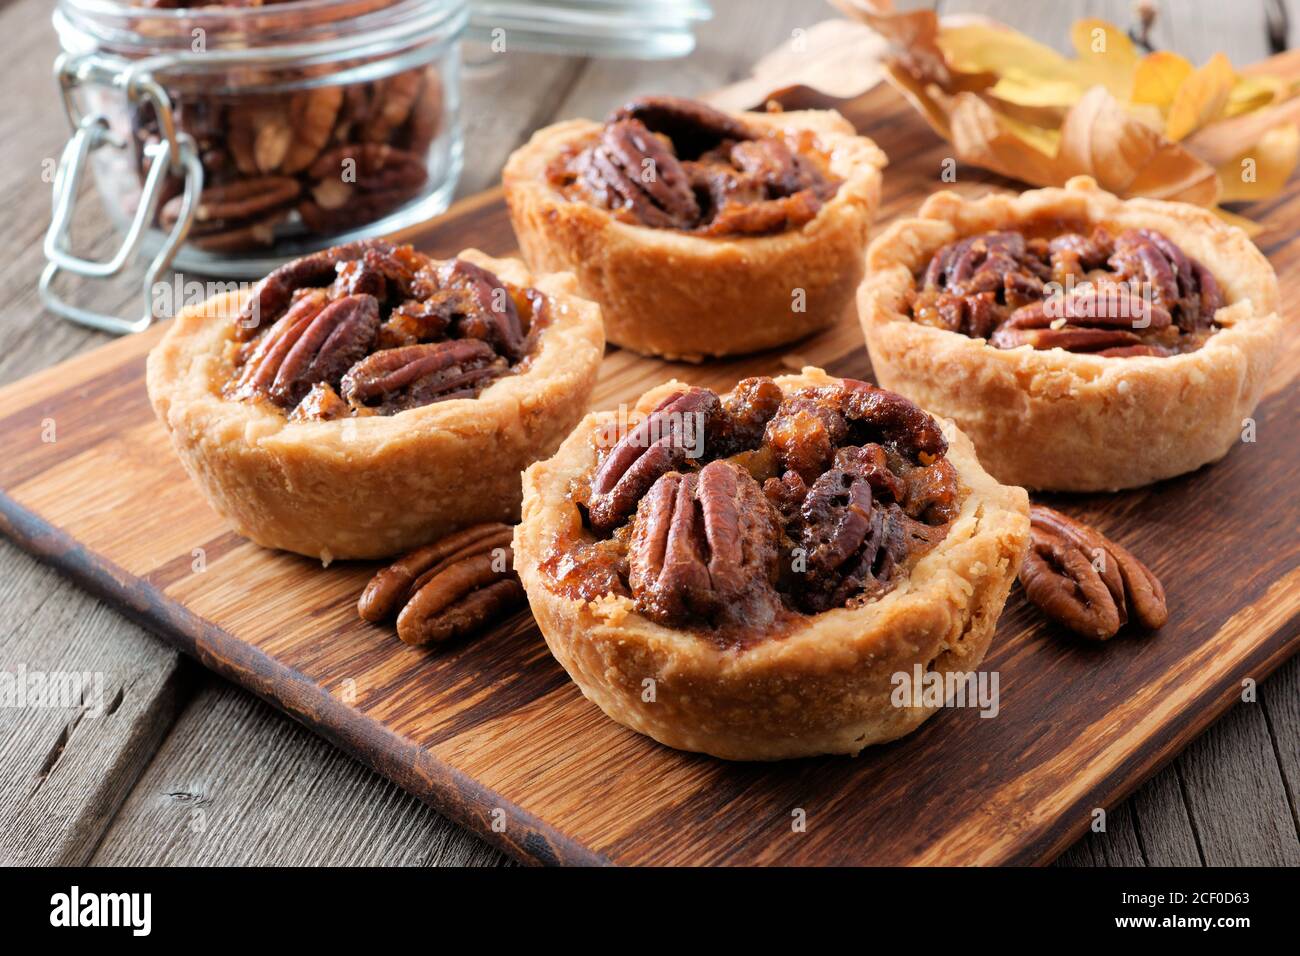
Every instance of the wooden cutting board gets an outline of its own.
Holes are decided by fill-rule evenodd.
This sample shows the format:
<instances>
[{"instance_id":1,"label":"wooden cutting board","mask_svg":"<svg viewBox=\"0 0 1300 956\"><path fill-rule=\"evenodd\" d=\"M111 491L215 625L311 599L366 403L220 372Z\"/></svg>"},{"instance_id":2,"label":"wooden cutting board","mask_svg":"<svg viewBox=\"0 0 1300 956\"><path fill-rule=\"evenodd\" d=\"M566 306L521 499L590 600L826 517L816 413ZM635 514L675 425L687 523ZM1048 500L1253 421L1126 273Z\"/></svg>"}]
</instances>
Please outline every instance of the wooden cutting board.
<instances>
[{"instance_id":1,"label":"wooden cutting board","mask_svg":"<svg viewBox=\"0 0 1300 956\"><path fill-rule=\"evenodd\" d=\"M538 862L648 864L777 863L785 864L1040 863L1051 859L1094 823L1094 809L1112 807L1236 700L1246 680L1260 681L1300 646L1300 541L1295 478L1300 472L1300 425L1295 414L1300 356L1295 340L1286 341L1257 417L1257 441L1237 447L1221 463L1147 489L1115 495L1053 496L1045 500L1094 524L1145 559L1166 585L1171 613L1168 625L1152 636L1126 634L1104 645L1081 642L1044 623L1014 590L983 668L999 673L1001 710L989 720L972 709L947 709L902 741L850 758L807 759L772 765L734 764L666 749L609 721L584 699L551 657L527 613L468 644L431 650L404 647L388 628L360 623L353 602L375 565L345 562L326 569L307 559L261 549L230 532L190 485L151 414L144 388L145 356L163 328L111 344L0 390L0 528L216 671L266 699L439 809L520 858ZM725 390L740 377L817 364L840 376L872 377L856 322L844 323L789 350L700 367L662 362L610 350L594 403L609 408L672 376ZM851 118L891 155L881 220L911 211L934 188L948 150L889 88L881 86L852 104ZM511 253L514 242L499 191L467 199L415 239L440 256L474 245L492 254ZM1257 239L1281 275L1284 304L1300 296L1300 186L1247 212L1267 227ZM954 188L973 194L1008 183L963 167Z\"/></svg>"}]
</instances>

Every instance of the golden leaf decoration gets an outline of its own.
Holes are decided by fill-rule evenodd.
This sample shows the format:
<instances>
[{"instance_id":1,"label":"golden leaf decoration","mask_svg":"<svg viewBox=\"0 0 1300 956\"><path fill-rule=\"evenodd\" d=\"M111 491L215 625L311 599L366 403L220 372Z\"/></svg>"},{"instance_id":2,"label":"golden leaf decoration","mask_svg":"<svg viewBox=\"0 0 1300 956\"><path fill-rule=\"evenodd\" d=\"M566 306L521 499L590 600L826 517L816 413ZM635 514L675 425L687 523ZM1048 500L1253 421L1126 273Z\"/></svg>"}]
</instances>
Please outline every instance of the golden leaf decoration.
<instances>
[{"instance_id":1,"label":"golden leaf decoration","mask_svg":"<svg viewBox=\"0 0 1300 956\"><path fill-rule=\"evenodd\" d=\"M1089 91L1069 112L1062 127L1060 152L1063 180L1078 174L1091 175L1103 188L1120 195L1135 195L1213 205L1218 197L1219 185L1214 168L1163 137L1153 129L1132 117L1105 88L1098 86Z\"/></svg>"},{"instance_id":2,"label":"golden leaf decoration","mask_svg":"<svg viewBox=\"0 0 1300 956\"><path fill-rule=\"evenodd\" d=\"M1179 54L1168 51L1155 51L1139 61L1135 69L1131 98L1134 103L1153 105L1166 112L1181 85L1194 71L1194 66Z\"/></svg>"},{"instance_id":3,"label":"golden leaf decoration","mask_svg":"<svg viewBox=\"0 0 1300 956\"><path fill-rule=\"evenodd\" d=\"M1036 185L1061 185L1073 175L1088 174L1113 193L1186 201L1212 207L1221 201L1250 201L1276 194L1296 166L1300 143L1300 80L1289 59L1278 58L1238 74L1224 55L1218 52L1199 68L1171 50L1140 54L1122 30L1101 19L1085 19L1072 24L1069 37L1075 56L1069 57L1000 23L971 17L941 19L931 10L897 12L889 0L831 0L836 7L880 33L889 44L884 76L910 101L936 133L952 143L958 159ZM1253 171L1253 178L1241 179L1242 162ZM1277 66L1282 76L1269 74Z\"/></svg>"},{"instance_id":4,"label":"golden leaf decoration","mask_svg":"<svg viewBox=\"0 0 1300 956\"><path fill-rule=\"evenodd\" d=\"M1170 106L1165 129L1165 137L1176 142L1181 140L1195 130L1218 118L1226 106L1236 77L1230 63L1222 53L1216 53L1205 65L1189 74L1180 85Z\"/></svg>"},{"instance_id":5,"label":"golden leaf decoration","mask_svg":"<svg viewBox=\"0 0 1300 956\"><path fill-rule=\"evenodd\" d=\"M1100 19L1084 19L1075 22L1071 29L1071 41L1077 55L1078 69L1089 85L1101 84L1114 96L1121 99L1129 99L1134 85L1134 73L1139 61L1137 52L1128 36L1112 24Z\"/></svg>"},{"instance_id":6,"label":"golden leaf decoration","mask_svg":"<svg viewBox=\"0 0 1300 956\"><path fill-rule=\"evenodd\" d=\"M1222 202L1251 201L1270 196L1279 192L1295 168L1300 155L1300 128L1292 124L1283 124L1267 131L1253 147L1244 151L1219 168L1218 174L1223 186Z\"/></svg>"}]
</instances>

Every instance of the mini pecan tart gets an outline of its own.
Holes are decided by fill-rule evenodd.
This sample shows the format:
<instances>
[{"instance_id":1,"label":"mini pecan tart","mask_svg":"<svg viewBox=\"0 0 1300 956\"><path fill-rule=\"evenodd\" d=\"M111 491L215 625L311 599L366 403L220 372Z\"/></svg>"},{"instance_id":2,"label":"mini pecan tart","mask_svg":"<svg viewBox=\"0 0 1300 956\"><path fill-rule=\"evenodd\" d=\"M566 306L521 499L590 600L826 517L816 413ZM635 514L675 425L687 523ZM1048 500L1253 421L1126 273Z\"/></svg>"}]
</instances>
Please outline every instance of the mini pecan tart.
<instances>
[{"instance_id":1,"label":"mini pecan tart","mask_svg":"<svg viewBox=\"0 0 1300 956\"><path fill-rule=\"evenodd\" d=\"M1093 491L1134 487L1191 471L1228 453L1261 395L1281 331L1276 275L1244 232L1191 205L1143 199L1121 200L1079 176L1064 187L967 200L945 191L926 200L917 218L898 220L870 245L867 276L859 291L860 316L877 378L885 385L952 419L971 437L985 466L998 480L1038 489Z\"/></svg>"},{"instance_id":2,"label":"mini pecan tart","mask_svg":"<svg viewBox=\"0 0 1300 956\"><path fill-rule=\"evenodd\" d=\"M579 119L544 128L512 155L502 175L512 220L526 259L536 268L574 271L584 293L601 304L608 341L647 354L697 361L704 357L737 354L784 344L832 324L851 308L870 224L879 200L884 154L835 112L726 113L689 99L655 95L639 99L614 112L604 125Z\"/></svg>"},{"instance_id":3,"label":"mini pecan tart","mask_svg":"<svg viewBox=\"0 0 1300 956\"><path fill-rule=\"evenodd\" d=\"M935 419L898 394L806 367L800 375L742 380L728 396L672 382L645 393L625 422L614 412L588 415L555 455L525 472L523 518L514 535L515 566L548 646L586 696L615 721L668 745L731 759L774 759L859 750L913 731L935 708L895 699L900 674L971 671L981 662L1028 544L1028 500L1023 489L999 485L980 468L968 440L950 423Z\"/></svg>"},{"instance_id":4,"label":"mini pecan tart","mask_svg":"<svg viewBox=\"0 0 1300 956\"><path fill-rule=\"evenodd\" d=\"M183 310L149 358L147 380L152 403L186 469L216 510L256 543L321 558L374 558L404 552L464 527L518 516L521 469L553 452L587 408L604 347L598 306L577 296L571 274L532 275L518 260L495 260L472 249L449 261L434 260L411 248L375 241L340 246L283 265L249 291L229 292Z\"/></svg>"}]
</instances>

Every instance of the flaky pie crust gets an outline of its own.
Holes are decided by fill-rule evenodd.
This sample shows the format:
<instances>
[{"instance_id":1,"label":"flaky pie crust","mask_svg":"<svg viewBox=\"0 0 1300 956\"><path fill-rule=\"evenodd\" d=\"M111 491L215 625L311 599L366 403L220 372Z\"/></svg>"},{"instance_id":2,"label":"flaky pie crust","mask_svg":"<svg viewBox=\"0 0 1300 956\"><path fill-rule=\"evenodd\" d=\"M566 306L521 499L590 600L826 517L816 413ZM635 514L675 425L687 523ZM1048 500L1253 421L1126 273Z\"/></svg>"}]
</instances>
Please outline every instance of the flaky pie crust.
<instances>
[{"instance_id":1,"label":"flaky pie crust","mask_svg":"<svg viewBox=\"0 0 1300 956\"><path fill-rule=\"evenodd\" d=\"M749 123L772 129L811 130L830 155L830 170L844 182L814 218L800 229L759 237L707 237L619 222L607 211L584 202L568 200L547 182L547 168L565 149L602 129L600 124L585 120L566 121L543 129L512 154L502 174L506 198L524 257L535 269L574 271L585 294L601 304L608 341L644 354L695 361L711 356L740 354L784 344L831 325L849 309L862 272L862 253L880 196L884 154L870 139L856 135L850 123L834 111L795 111L783 113L734 113ZM796 289L803 289L803 303L796 302Z\"/></svg>"},{"instance_id":2,"label":"flaky pie crust","mask_svg":"<svg viewBox=\"0 0 1300 956\"><path fill-rule=\"evenodd\" d=\"M1099 491L1135 487L1187 472L1223 457L1239 439L1244 422L1260 399L1282 329L1275 272L1246 234L1203 209L1185 204L1146 199L1123 200L1100 189L1090 177L1076 177L1061 187L969 200L947 190L928 197L916 218L897 220L872 242L867 255L868 276L857 293L860 317L878 381L933 412L953 418L974 443L982 463L998 480L1036 489ZM1040 218L1084 221L1117 229L1144 227L1157 229L1210 269L1223 289L1227 305L1215 315L1220 328L1199 350L1172 356L1104 357L1061 350L997 349L979 339L913 322L906 303L918 274L938 249L961 236L1010 227Z\"/></svg>"},{"instance_id":3,"label":"flaky pie crust","mask_svg":"<svg viewBox=\"0 0 1300 956\"><path fill-rule=\"evenodd\" d=\"M829 753L857 754L865 746L901 737L918 727L936 708L892 705L893 674L928 667L939 672L973 671L983 658L1028 544L1028 499L1023 489L999 485L980 467L969 441L950 422L941 422L963 493L962 507L945 540L918 560L909 577L883 598L856 609L837 609L807 618L794 629L741 650L723 650L703 636L664 627L637 613L631 599L608 595L588 604L554 592L539 567L556 544L580 535L583 522L569 485L589 473L596 461L594 436L617 423L616 412L589 414L552 458L525 471L523 518L514 535L515 562L536 619L550 649L587 698L617 722L672 747L738 760L768 760ZM817 368L775 379L783 389L836 381ZM671 381L644 394L635 407L641 415L682 384ZM647 687L653 687L653 702L645 700Z\"/></svg>"},{"instance_id":4,"label":"flaky pie crust","mask_svg":"<svg viewBox=\"0 0 1300 956\"><path fill-rule=\"evenodd\" d=\"M532 275L519 260L493 259L473 249L460 254L511 283L537 288L553 300L552 318L523 371L497 379L476 398L448 400L392 415L293 423L269 405L227 400L220 393L232 370L229 355L235 317L249 291L230 292L183 310L148 358L147 381L151 402L185 468L211 504L241 534L262 545L321 559L382 557L405 551L460 528L485 521L513 521L519 512L521 469L553 452L588 407L604 346L599 308L576 294L576 281L570 274Z\"/></svg>"}]
</instances>

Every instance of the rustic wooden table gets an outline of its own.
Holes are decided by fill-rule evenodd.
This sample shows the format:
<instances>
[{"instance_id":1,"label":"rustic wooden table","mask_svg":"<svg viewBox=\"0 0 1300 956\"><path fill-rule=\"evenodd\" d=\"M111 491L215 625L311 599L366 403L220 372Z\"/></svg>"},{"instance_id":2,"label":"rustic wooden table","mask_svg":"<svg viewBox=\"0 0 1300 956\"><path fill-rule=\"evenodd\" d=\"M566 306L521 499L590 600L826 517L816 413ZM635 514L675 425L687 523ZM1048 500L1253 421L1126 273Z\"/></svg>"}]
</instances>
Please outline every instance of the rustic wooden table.
<instances>
[{"instance_id":1,"label":"rustic wooden table","mask_svg":"<svg viewBox=\"0 0 1300 956\"><path fill-rule=\"evenodd\" d=\"M0 538L0 668L103 673L112 716L82 721L78 710L0 708L0 864L336 864L493 865L505 862L501 854L242 690L223 682ZM1079 841L1058 862L1073 865L1300 865L1300 660L1292 660L1260 688L1258 702L1238 706L1110 815L1107 830ZM833 12L815 0L714 0L715 18L702 27L694 55L666 65L508 53L468 69L465 90L468 164L458 192L467 195L492 185L508 153L535 129L564 116L599 116L631 94L651 90L693 94L745 77L752 59ZM0 383L10 381L102 343L105 337L58 320L41 310L35 287L49 207L47 174L67 135L49 68L57 50L46 0L0 0L0 46L11 91L0 119L0 194L6 227L0 239ZM1238 64L1267 56L1264 0L1225 5L1217 0L1166 0L1153 40L1199 61L1221 48ZM1062 48L1068 23L1085 14L1127 23L1130 0L943 0L942 10L984 12ZM78 248L103 256L116 238L97 211L78 226ZM133 313L139 286L125 282L96 294L97 307Z\"/></svg>"}]
</instances>

